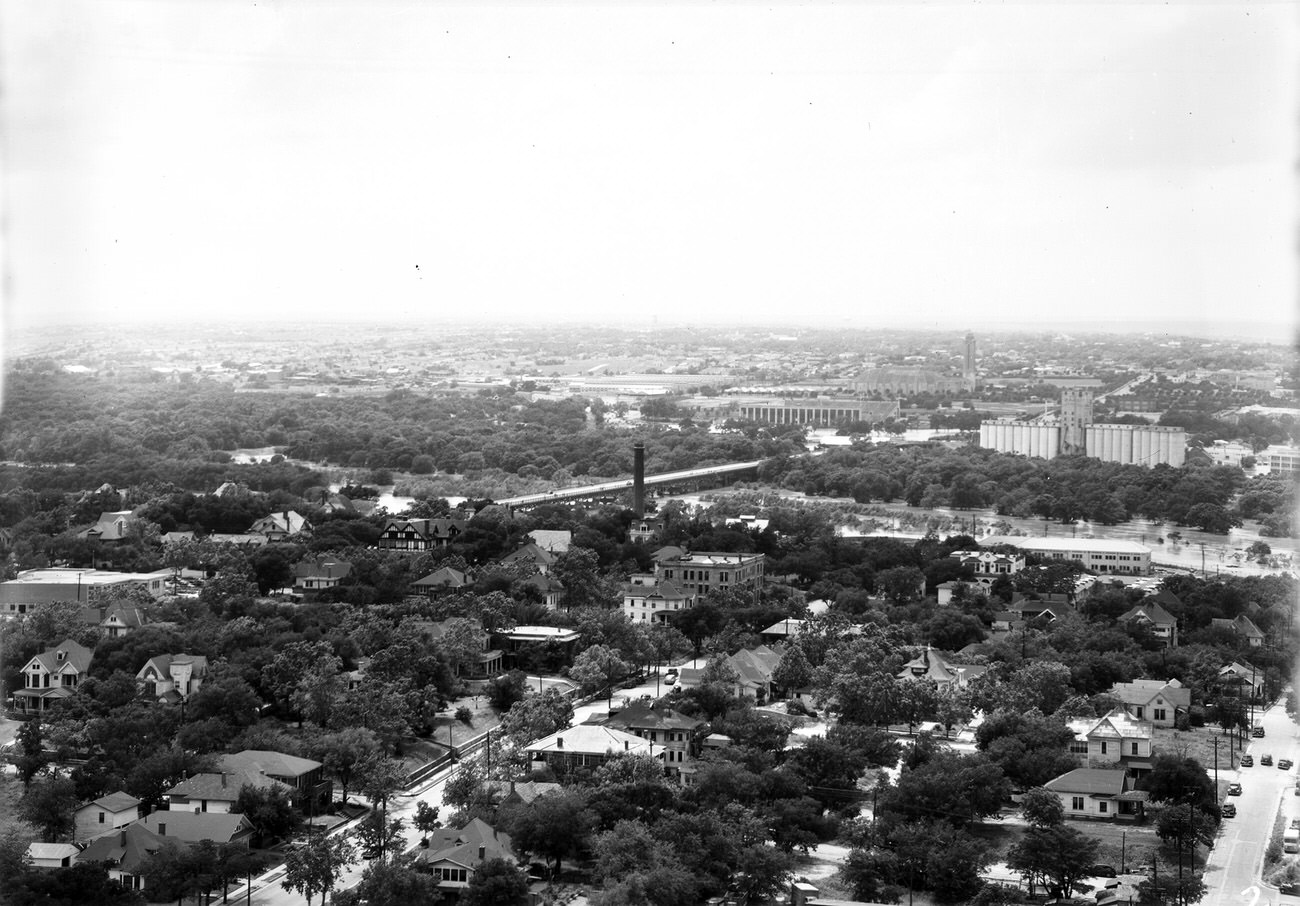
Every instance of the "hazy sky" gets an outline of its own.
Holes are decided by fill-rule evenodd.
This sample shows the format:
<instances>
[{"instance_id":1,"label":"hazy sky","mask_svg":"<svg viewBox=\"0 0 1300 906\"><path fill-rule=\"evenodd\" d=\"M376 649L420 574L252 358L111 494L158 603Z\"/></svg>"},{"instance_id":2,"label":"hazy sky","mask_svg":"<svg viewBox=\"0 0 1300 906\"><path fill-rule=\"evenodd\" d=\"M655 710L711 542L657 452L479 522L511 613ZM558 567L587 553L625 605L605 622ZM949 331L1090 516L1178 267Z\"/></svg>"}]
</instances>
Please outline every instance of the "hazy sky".
<instances>
[{"instance_id":1,"label":"hazy sky","mask_svg":"<svg viewBox=\"0 0 1300 906\"><path fill-rule=\"evenodd\" d=\"M984 321L1176 318L1178 324L1235 317L1291 323L1295 300L1297 7L1289 3L572 3L0 1L9 326L92 319L397 317L697 321L907 322L978 328Z\"/></svg>"}]
</instances>

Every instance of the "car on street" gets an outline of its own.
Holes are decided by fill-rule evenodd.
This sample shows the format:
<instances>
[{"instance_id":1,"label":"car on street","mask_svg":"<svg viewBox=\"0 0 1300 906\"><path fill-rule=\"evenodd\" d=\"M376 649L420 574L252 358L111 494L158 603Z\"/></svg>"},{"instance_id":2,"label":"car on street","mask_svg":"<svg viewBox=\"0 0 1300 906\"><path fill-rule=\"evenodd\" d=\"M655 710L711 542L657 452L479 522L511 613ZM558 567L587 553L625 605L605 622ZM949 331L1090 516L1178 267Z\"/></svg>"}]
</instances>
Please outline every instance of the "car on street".
<instances>
[{"instance_id":1,"label":"car on street","mask_svg":"<svg viewBox=\"0 0 1300 906\"><path fill-rule=\"evenodd\" d=\"M1300 829L1300 818L1292 818L1289 827Z\"/></svg>"},{"instance_id":2,"label":"car on street","mask_svg":"<svg viewBox=\"0 0 1300 906\"><path fill-rule=\"evenodd\" d=\"M1252 737L1257 738L1264 738L1266 734L1265 733L1265 729L1262 725L1258 725L1253 728L1252 733Z\"/></svg>"},{"instance_id":3,"label":"car on street","mask_svg":"<svg viewBox=\"0 0 1300 906\"><path fill-rule=\"evenodd\" d=\"M1286 770L1290 770L1293 766L1293 762L1289 759L1282 759L1278 761L1277 765L1279 769Z\"/></svg>"},{"instance_id":4,"label":"car on street","mask_svg":"<svg viewBox=\"0 0 1300 906\"><path fill-rule=\"evenodd\" d=\"M1233 782L1229 784L1227 791L1227 795L1240 796L1242 793L1242 788L1240 783Z\"/></svg>"},{"instance_id":5,"label":"car on street","mask_svg":"<svg viewBox=\"0 0 1300 906\"><path fill-rule=\"evenodd\" d=\"M1248 754L1241 756L1240 763L1241 767L1252 767L1254 762L1252 756Z\"/></svg>"},{"instance_id":6,"label":"car on street","mask_svg":"<svg viewBox=\"0 0 1300 906\"><path fill-rule=\"evenodd\" d=\"M1263 754L1260 759L1260 764L1264 766L1273 766L1273 759L1271 754Z\"/></svg>"},{"instance_id":7,"label":"car on street","mask_svg":"<svg viewBox=\"0 0 1300 906\"><path fill-rule=\"evenodd\" d=\"M1236 816L1236 806L1232 803L1225 803L1221 808L1222 817L1227 818L1231 818Z\"/></svg>"},{"instance_id":8,"label":"car on street","mask_svg":"<svg viewBox=\"0 0 1300 906\"><path fill-rule=\"evenodd\" d=\"M670 674L663 678L663 683L668 686L671 686L675 684L677 680L677 675Z\"/></svg>"}]
</instances>

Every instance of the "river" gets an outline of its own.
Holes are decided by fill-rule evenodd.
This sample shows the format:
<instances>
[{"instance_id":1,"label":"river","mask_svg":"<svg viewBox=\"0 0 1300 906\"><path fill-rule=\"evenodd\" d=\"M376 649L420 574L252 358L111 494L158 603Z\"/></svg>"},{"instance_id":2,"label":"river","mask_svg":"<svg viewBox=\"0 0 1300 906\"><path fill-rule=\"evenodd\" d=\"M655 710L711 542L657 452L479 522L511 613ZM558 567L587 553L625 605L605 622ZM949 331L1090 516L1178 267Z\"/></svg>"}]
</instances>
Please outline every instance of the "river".
<instances>
[{"instance_id":1,"label":"river","mask_svg":"<svg viewBox=\"0 0 1300 906\"><path fill-rule=\"evenodd\" d=\"M1152 549L1152 563L1227 575L1264 575L1281 573L1300 560L1300 542L1293 538L1261 538L1256 525L1248 525L1227 535L1213 534L1171 524L1134 520L1116 525L1104 525L1080 521L1072 526L1049 520L998 515L993 509L959 510L948 508L926 508L874 503L870 508L895 514L894 518L874 514L862 518L889 523L875 532L849 525L840 526L840 535L847 537L879 536L886 537L919 538L924 534L924 521L929 517L954 523L939 534L967 533L980 540L991 535L1016 534L1043 537L1075 537L1134 541ZM1244 549L1258 539L1264 541L1280 559L1280 568L1261 567L1245 559ZM778 491L781 497L792 502L853 504L852 498L811 497L792 491ZM700 493L670 497L685 504L709 507ZM706 492L711 497L727 493L723 490ZM1169 533L1176 533L1180 536L1171 542Z\"/></svg>"}]
</instances>

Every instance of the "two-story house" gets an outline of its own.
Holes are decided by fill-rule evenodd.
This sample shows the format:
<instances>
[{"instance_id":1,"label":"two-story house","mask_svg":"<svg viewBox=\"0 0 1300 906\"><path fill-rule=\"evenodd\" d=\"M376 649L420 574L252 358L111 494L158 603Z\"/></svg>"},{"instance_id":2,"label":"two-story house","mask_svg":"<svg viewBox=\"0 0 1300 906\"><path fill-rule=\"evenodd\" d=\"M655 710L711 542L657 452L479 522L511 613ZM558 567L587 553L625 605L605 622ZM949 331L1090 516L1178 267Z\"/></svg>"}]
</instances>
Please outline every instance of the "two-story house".
<instances>
[{"instance_id":1,"label":"two-story house","mask_svg":"<svg viewBox=\"0 0 1300 906\"><path fill-rule=\"evenodd\" d=\"M1153 636L1167 648L1178 647L1178 627L1176 619L1156 601L1145 601L1138 604L1117 618L1120 623L1126 625L1145 625L1149 628Z\"/></svg>"},{"instance_id":2,"label":"two-story house","mask_svg":"<svg viewBox=\"0 0 1300 906\"><path fill-rule=\"evenodd\" d=\"M1002 576L1010 577L1024 569L1026 561L1025 556L1019 553L1003 553L988 551L954 551L949 556L972 571L972 582L978 585L982 591L987 593L998 578Z\"/></svg>"},{"instance_id":3,"label":"two-story house","mask_svg":"<svg viewBox=\"0 0 1300 906\"><path fill-rule=\"evenodd\" d=\"M1120 767L1138 774L1143 773L1151 768L1153 728L1151 722L1137 719L1122 707L1113 709L1102 718L1070 721L1068 725L1075 735L1069 750L1087 767L1101 768Z\"/></svg>"},{"instance_id":4,"label":"two-story house","mask_svg":"<svg viewBox=\"0 0 1300 906\"><path fill-rule=\"evenodd\" d=\"M382 549L408 551L424 551L446 546L468 527L468 521L447 517L425 519L391 519L386 522L376 543Z\"/></svg>"},{"instance_id":5,"label":"two-story house","mask_svg":"<svg viewBox=\"0 0 1300 906\"><path fill-rule=\"evenodd\" d=\"M207 657L184 654L168 655L151 657L137 673L136 678L143 691L147 691L157 699L170 703L176 703L186 699L200 688L206 678L208 670Z\"/></svg>"},{"instance_id":6,"label":"two-story house","mask_svg":"<svg viewBox=\"0 0 1300 906\"><path fill-rule=\"evenodd\" d=\"M649 742L653 754L658 755L661 748L665 774L680 779L694 772L693 760L698 756L702 730L708 725L705 721L687 716L666 707L657 707L639 701L612 715L605 721L604 726L633 734Z\"/></svg>"},{"instance_id":7,"label":"two-story house","mask_svg":"<svg viewBox=\"0 0 1300 906\"><path fill-rule=\"evenodd\" d=\"M318 806L328 803L332 797L332 783L324 779L323 764L313 760L267 750L245 750L238 753L222 755L218 760L218 770L235 774L261 774L287 784L292 790L294 804L306 811L308 802L314 800Z\"/></svg>"},{"instance_id":8,"label":"two-story house","mask_svg":"<svg viewBox=\"0 0 1300 906\"><path fill-rule=\"evenodd\" d=\"M218 845L234 845L248 847L255 828L246 815L231 813L210 813L162 810L151 813L140 822L150 831L165 839L187 844L209 841Z\"/></svg>"},{"instance_id":9,"label":"two-story house","mask_svg":"<svg viewBox=\"0 0 1300 906\"><path fill-rule=\"evenodd\" d=\"M151 622L147 613L139 608L122 605L114 605L107 610L99 625L104 634L110 638L117 638L130 634Z\"/></svg>"},{"instance_id":10,"label":"two-story house","mask_svg":"<svg viewBox=\"0 0 1300 906\"><path fill-rule=\"evenodd\" d=\"M1138 721L1150 721L1155 727L1174 727L1179 712L1187 712L1191 704L1191 690L1175 679L1166 681L1162 680L1139 679L1128 683L1117 683L1110 688L1109 694L1115 696Z\"/></svg>"},{"instance_id":11,"label":"two-story house","mask_svg":"<svg viewBox=\"0 0 1300 906\"><path fill-rule=\"evenodd\" d=\"M659 579L672 581L685 592L698 595L707 594L712 591L730 589L751 590L756 594L762 588L764 580L765 554L750 554L682 551L661 556L666 552L662 550L655 557L655 574Z\"/></svg>"},{"instance_id":12,"label":"two-story house","mask_svg":"<svg viewBox=\"0 0 1300 906\"><path fill-rule=\"evenodd\" d=\"M633 574L623 589L623 613L630 622L667 622L672 614L693 608L696 599L694 594L686 591L676 581L647 574Z\"/></svg>"},{"instance_id":13,"label":"two-story house","mask_svg":"<svg viewBox=\"0 0 1300 906\"><path fill-rule=\"evenodd\" d=\"M1215 618L1211 620L1211 628L1220 630L1235 635L1251 647L1261 647L1265 640L1265 635L1250 618L1243 614L1231 620L1227 619Z\"/></svg>"},{"instance_id":14,"label":"two-story house","mask_svg":"<svg viewBox=\"0 0 1300 906\"><path fill-rule=\"evenodd\" d=\"M138 819L141 811L141 800L120 791L99 798L77 808L74 815L75 839L82 841L89 840L107 833L116 831Z\"/></svg>"},{"instance_id":15,"label":"two-story house","mask_svg":"<svg viewBox=\"0 0 1300 906\"><path fill-rule=\"evenodd\" d=\"M26 714L41 713L49 709L55 701L72 696L80 682L87 676L93 653L72 639L66 641L35 656L22 668L24 686L14 691L15 708Z\"/></svg>"}]
</instances>

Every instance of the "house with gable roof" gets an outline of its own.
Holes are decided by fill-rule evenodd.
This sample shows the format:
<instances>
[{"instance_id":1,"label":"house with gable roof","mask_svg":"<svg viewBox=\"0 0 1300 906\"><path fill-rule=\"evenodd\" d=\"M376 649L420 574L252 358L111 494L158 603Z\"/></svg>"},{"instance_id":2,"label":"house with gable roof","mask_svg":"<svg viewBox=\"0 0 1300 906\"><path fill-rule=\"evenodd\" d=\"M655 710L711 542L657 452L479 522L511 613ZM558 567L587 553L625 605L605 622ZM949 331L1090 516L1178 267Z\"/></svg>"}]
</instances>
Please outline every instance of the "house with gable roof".
<instances>
[{"instance_id":1,"label":"house with gable roof","mask_svg":"<svg viewBox=\"0 0 1300 906\"><path fill-rule=\"evenodd\" d=\"M528 537L541 548L552 554L560 554L568 551L572 543L572 532L567 530L548 530L539 529L528 532Z\"/></svg>"},{"instance_id":2,"label":"house with gable roof","mask_svg":"<svg viewBox=\"0 0 1300 906\"><path fill-rule=\"evenodd\" d=\"M129 510L102 512L94 525L78 533L78 537L84 539L110 545L118 544L125 540L128 534L129 523L133 518L133 512Z\"/></svg>"},{"instance_id":3,"label":"house with gable roof","mask_svg":"<svg viewBox=\"0 0 1300 906\"><path fill-rule=\"evenodd\" d=\"M62 643L36 655L21 669L25 685L13 693L16 708L25 714L44 713L58 700L72 696L80 682L87 676L93 653L72 639L67 639Z\"/></svg>"},{"instance_id":4,"label":"house with gable roof","mask_svg":"<svg viewBox=\"0 0 1300 906\"><path fill-rule=\"evenodd\" d=\"M323 766L321 762L268 750L244 750L238 753L222 755L218 760L219 770L235 774L260 774L285 783L292 789L292 798L296 806L305 809L308 801L314 799L320 804L329 802L332 797L332 782L323 778Z\"/></svg>"},{"instance_id":5,"label":"house with gable roof","mask_svg":"<svg viewBox=\"0 0 1300 906\"><path fill-rule=\"evenodd\" d=\"M468 520L445 517L421 519L391 519L386 522L376 543L379 548L384 549L408 551L424 551L447 546L452 541L468 527Z\"/></svg>"},{"instance_id":6,"label":"house with gable roof","mask_svg":"<svg viewBox=\"0 0 1300 906\"><path fill-rule=\"evenodd\" d=\"M984 666L957 663L928 645L917 657L906 663L896 676L901 680L931 680L942 690L953 688L964 688L973 680L988 669Z\"/></svg>"},{"instance_id":7,"label":"house with gable roof","mask_svg":"<svg viewBox=\"0 0 1300 906\"><path fill-rule=\"evenodd\" d=\"M137 630L151 622L148 614L138 608L118 604L108 609L99 625L101 630L108 638L119 638Z\"/></svg>"},{"instance_id":8,"label":"house with gable roof","mask_svg":"<svg viewBox=\"0 0 1300 906\"><path fill-rule=\"evenodd\" d=\"M1152 739L1155 732L1150 721L1137 719L1124 708L1120 707L1112 710L1100 719L1086 719L1070 721L1067 726L1076 734L1069 750L1088 767L1099 768L1122 767L1139 775L1151 769L1152 761Z\"/></svg>"},{"instance_id":9,"label":"house with gable roof","mask_svg":"<svg viewBox=\"0 0 1300 906\"><path fill-rule=\"evenodd\" d=\"M246 533L264 537L269 542L286 540L302 534L309 534L312 530L312 524L304 517L291 509L272 513L255 521Z\"/></svg>"},{"instance_id":10,"label":"house with gable roof","mask_svg":"<svg viewBox=\"0 0 1300 906\"><path fill-rule=\"evenodd\" d=\"M688 717L670 708L652 705L646 702L637 702L612 715L604 722L604 726L631 733L651 743L651 747L662 746L665 773L679 779L694 772L693 760L699 755L702 730L708 726L702 719Z\"/></svg>"},{"instance_id":11,"label":"house with gable roof","mask_svg":"<svg viewBox=\"0 0 1300 906\"><path fill-rule=\"evenodd\" d=\"M1125 625L1145 625L1149 627L1154 637L1163 643L1166 648L1178 647L1178 627L1176 618L1155 600L1144 600L1117 618L1118 622Z\"/></svg>"},{"instance_id":12,"label":"house with gable roof","mask_svg":"<svg viewBox=\"0 0 1300 906\"><path fill-rule=\"evenodd\" d=\"M624 586L622 611L630 622L666 622L672 613L691 609L696 601L695 595L684 590L677 582L648 574L633 574Z\"/></svg>"},{"instance_id":13,"label":"house with gable roof","mask_svg":"<svg viewBox=\"0 0 1300 906\"><path fill-rule=\"evenodd\" d=\"M318 596L322 591L336 587L352 572L352 564L327 553L313 557L308 557L293 566L294 591L301 593L307 598Z\"/></svg>"},{"instance_id":14,"label":"house with gable roof","mask_svg":"<svg viewBox=\"0 0 1300 906\"><path fill-rule=\"evenodd\" d=\"M231 813L237 802L241 791L246 785L259 789L278 789L290 796L295 792L288 784L264 774L245 771L241 772L208 772L196 774L175 785L166 793L169 810L221 814Z\"/></svg>"},{"instance_id":15,"label":"house with gable roof","mask_svg":"<svg viewBox=\"0 0 1300 906\"><path fill-rule=\"evenodd\" d=\"M163 838L187 844L209 841L218 845L237 845L247 847L255 829L251 822L244 814L163 810L154 812L140 820L146 829Z\"/></svg>"},{"instance_id":16,"label":"house with gable roof","mask_svg":"<svg viewBox=\"0 0 1300 906\"><path fill-rule=\"evenodd\" d=\"M148 828L143 822L138 821L121 828L115 832L100 836L89 842L76 858L76 863L104 864L110 878L118 881L131 890L144 890L145 882L142 872L151 857L166 846L177 845L175 841L169 841Z\"/></svg>"},{"instance_id":17,"label":"house with gable roof","mask_svg":"<svg viewBox=\"0 0 1300 906\"><path fill-rule=\"evenodd\" d=\"M457 590L470 584L470 579L465 572L447 566L443 566L431 573L412 583L412 587L417 593L431 596L439 592Z\"/></svg>"},{"instance_id":18,"label":"house with gable roof","mask_svg":"<svg viewBox=\"0 0 1300 906\"><path fill-rule=\"evenodd\" d=\"M74 814L74 835L76 840L88 840L115 831L139 819L142 801L124 792L120 791L104 796L78 807Z\"/></svg>"},{"instance_id":19,"label":"house with gable roof","mask_svg":"<svg viewBox=\"0 0 1300 906\"><path fill-rule=\"evenodd\" d=\"M208 670L207 657L184 654L163 654L149 659L136 674L137 683L159 700L170 703L178 703L199 689L206 678Z\"/></svg>"},{"instance_id":20,"label":"house with gable roof","mask_svg":"<svg viewBox=\"0 0 1300 906\"><path fill-rule=\"evenodd\" d=\"M520 862L509 835L496 829L480 819L475 818L460 828L435 828L427 837L427 845L420 850L416 858L431 871L441 890L457 892L467 887L478 869L484 862L496 859L502 859L512 864Z\"/></svg>"},{"instance_id":21,"label":"house with gable roof","mask_svg":"<svg viewBox=\"0 0 1300 906\"><path fill-rule=\"evenodd\" d=\"M1264 671L1256 669L1253 665L1239 661L1234 661L1220 669L1217 680L1217 686L1221 691L1245 699L1262 697L1265 683Z\"/></svg>"},{"instance_id":22,"label":"house with gable roof","mask_svg":"<svg viewBox=\"0 0 1300 906\"><path fill-rule=\"evenodd\" d=\"M1225 631L1233 634L1245 642L1251 647L1261 647L1265 640L1265 635L1248 616L1242 614L1231 620L1219 618L1211 619L1211 628Z\"/></svg>"},{"instance_id":23,"label":"house with gable roof","mask_svg":"<svg viewBox=\"0 0 1300 906\"><path fill-rule=\"evenodd\" d=\"M557 556L539 546L532 541L522 547L502 557L499 562L504 565L510 565L518 563L531 565L538 574L547 575Z\"/></svg>"},{"instance_id":24,"label":"house with gable roof","mask_svg":"<svg viewBox=\"0 0 1300 906\"><path fill-rule=\"evenodd\" d=\"M1191 690L1175 679L1165 680L1138 679L1128 683L1115 683L1107 693L1116 697L1138 721L1150 721L1155 727L1174 727L1179 712L1187 712L1191 705Z\"/></svg>"},{"instance_id":25,"label":"house with gable roof","mask_svg":"<svg viewBox=\"0 0 1300 906\"><path fill-rule=\"evenodd\" d=\"M1044 785L1046 789L1056 794L1061 800L1066 818L1099 819L1120 819L1137 820L1143 816L1145 803L1149 798L1147 792L1134 790L1128 773L1121 769L1093 768L1079 768L1058 776Z\"/></svg>"},{"instance_id":26,"label":"house with gable roof","mask_svg":"<svg viewBox=\"0 0 1300 906\"><path fill-rule=\"evenodd\" d=\"M69 843L55 843L31 842L26 851L26 859L33 868L53 869L70 867L75 861L81 850L77 845Z\"/></svg>"}]
</instances>

